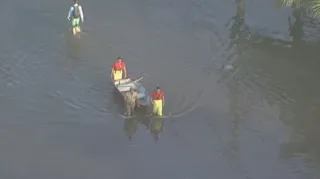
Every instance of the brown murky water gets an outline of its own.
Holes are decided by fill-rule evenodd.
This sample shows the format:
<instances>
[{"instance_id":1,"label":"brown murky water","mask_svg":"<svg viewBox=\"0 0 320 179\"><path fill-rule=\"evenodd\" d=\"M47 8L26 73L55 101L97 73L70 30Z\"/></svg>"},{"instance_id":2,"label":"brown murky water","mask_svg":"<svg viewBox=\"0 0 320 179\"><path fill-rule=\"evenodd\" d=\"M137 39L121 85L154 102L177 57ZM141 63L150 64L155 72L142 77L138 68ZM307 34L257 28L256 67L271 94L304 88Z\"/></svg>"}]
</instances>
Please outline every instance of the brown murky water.
<instances>
[{"instance_id":1,"label":"brown murky water","mask_svg":"<svg viewBox=\"0 0 320 179\"><path fill-rule=\"evenodd\" d=\"M166 0L160 1L150 0L82 1L86 18L83 28L85 32L79 40L69 37L66 17L70 2L61 0L48 2L36 0L18 2L6 0L0 6L1 37L0 48L0 160L0 178L28 179L32 178L61 179L129 178L134 179L210 179L214 178L229 179L285 179L319 179L320 146L319 135L320 100L318 77L319 56L317 22L304 16L303 23L295 21L290 9L278 9L274 1L224 1ZM172 117L163 119L151 120L147 118L125 120L117 116L124 108L115 96L109 79L110 67L117 56L121 56L126 60L130 76L144 76L143 84L150 91L158 84L165 90L166 100L165 114L171 113ZM291 30L287 17L291 17Z\"/></svg>"}]
</instances>

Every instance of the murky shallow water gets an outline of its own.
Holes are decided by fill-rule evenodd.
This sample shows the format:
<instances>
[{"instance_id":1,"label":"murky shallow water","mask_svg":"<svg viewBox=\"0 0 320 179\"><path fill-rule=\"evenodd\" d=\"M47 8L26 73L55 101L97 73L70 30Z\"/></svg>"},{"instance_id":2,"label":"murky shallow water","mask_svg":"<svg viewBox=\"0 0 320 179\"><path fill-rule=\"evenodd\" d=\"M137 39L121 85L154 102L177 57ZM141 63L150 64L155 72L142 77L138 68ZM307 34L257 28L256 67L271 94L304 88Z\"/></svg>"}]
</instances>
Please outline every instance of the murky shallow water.
<instances>
[{"instance_id":1,"label":"murky shallow water","mask_svg":"<svg viewBox=\"0 0 320 179\"><path fill-rule=\"evenodd\" d=\"M319 101L317 77L318 55L316 45L291 45L287 21L291 10L276 9L273 1L246 2L244 21L236 15L236 4L225 1L170 1L120 0L112 2L93 1L83 2L86 18L84 29L87 33L78 41L68 37L68 26L65 21L69 3L61 1L43 2L35 0L27 2L5 1L0 8L2 28L0 47L0 95L1 103L0 114L1 149L0 178L170 178L175 179L208 178L298 178L319 178L320 146L318 136ZM117 117L124 109L115 98L109 79L110 66L117 56L123 56L127 63L129 74L133 76L144 76L143 84L151 91L158 83L164 89L167 100L165 112L174 114L172 118L151 121L145 118L129 121ZM309 23L306 29L315 29L314 24ZM257 10L260 5L265 8ZM266 21L272 17L273 21Z\"/></svg>"}]
</instances>

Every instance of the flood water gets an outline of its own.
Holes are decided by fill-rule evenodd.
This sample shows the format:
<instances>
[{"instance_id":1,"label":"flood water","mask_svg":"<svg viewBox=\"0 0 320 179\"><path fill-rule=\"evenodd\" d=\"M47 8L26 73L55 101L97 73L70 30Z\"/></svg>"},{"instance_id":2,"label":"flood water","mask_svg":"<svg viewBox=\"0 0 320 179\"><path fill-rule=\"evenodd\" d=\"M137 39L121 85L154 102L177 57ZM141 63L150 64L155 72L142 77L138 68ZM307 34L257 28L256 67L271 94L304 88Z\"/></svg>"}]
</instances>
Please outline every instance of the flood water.
<instances>
[{"instance_id":1,"label":"flood water","mask_svg":"<svg viewBox=\"0 0 320 179\"><path fill-rule=\"evenodd\" d=\"M278 8L275 0L236 1L216 0L120 0L106 1L100 0L82 1L85 18L81 39L70 38L69 25L66 17L71 1L42 1L38 0L20 1L3 0L0 7L0 147L0 179L7 179L151 179L316 179L320 178L320 142L319 137L320 115L319 54L319 22L306 16L302 21L294 20L292 9ZM158 83L166 94L165 115L172 114L169 118L153 120L144 117L127 120L118 117L125 110L115 94L110 81L110 67L118 55L126 61L129 76L143 76L142 84L151 92Z\"/></svg>"}]
</instances>

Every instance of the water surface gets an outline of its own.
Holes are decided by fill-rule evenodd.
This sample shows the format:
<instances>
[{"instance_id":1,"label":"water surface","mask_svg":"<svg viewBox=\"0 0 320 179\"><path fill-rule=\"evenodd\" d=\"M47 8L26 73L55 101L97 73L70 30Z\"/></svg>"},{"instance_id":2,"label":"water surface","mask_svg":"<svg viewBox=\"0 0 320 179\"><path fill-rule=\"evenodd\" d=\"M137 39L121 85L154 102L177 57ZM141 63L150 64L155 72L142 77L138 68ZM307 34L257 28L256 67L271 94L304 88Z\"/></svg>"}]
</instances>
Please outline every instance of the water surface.
<instances>
[{"instance_id":1,"label":"water surface","mask_svg":"<svg viewBox=\"0 0 320 179\"><path fill-rule=\"evenodd\" d=\"M57 1L45 2L37 0L16 2L4 0L0 8L1 37L0 48L0 146L0 178L95 179L107 178L202 179L222 178L229 179L268 179L272 178L313 179L319 178L320 144L318 137L320 97L318 93L320 86L317 82L319 59L319 54L316 41L318 23L314 20L304 16L303 23L294 20L291 9L277 9L275 1L224 1L166 0L160 1L150 0L82 1L85 16L84 33L80 39L71 39L66 18L70 1ZM124 109L114 92L109 79L110 67L118 55L126 60L129 76L144 76L142 83L150 92L159 83L166 95L165 114L172 113L172 118L153 120L144 117L126 121L118 116ZM295 23L289 28L288 17Z\"/></svg>"}]
</instances>

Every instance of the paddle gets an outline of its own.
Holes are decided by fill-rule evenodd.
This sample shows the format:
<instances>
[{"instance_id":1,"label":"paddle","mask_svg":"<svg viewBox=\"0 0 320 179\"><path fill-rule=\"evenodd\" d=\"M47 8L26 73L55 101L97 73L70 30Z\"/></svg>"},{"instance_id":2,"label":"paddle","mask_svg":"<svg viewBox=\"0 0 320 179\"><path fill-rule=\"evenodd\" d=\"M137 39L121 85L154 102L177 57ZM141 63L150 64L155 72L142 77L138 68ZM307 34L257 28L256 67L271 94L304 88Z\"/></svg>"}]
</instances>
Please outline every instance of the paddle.
<instances>
[{"instance_id":1,"label":"paddle","mask_svg":"<svg viewBox=\"0 0 320 179\"><path fill-rule=\"evenodd\" d=\"M140 78L133 81L130 83L135 83L143 79L145 77L140 77Z\"/></svg>"}]
</instances>

